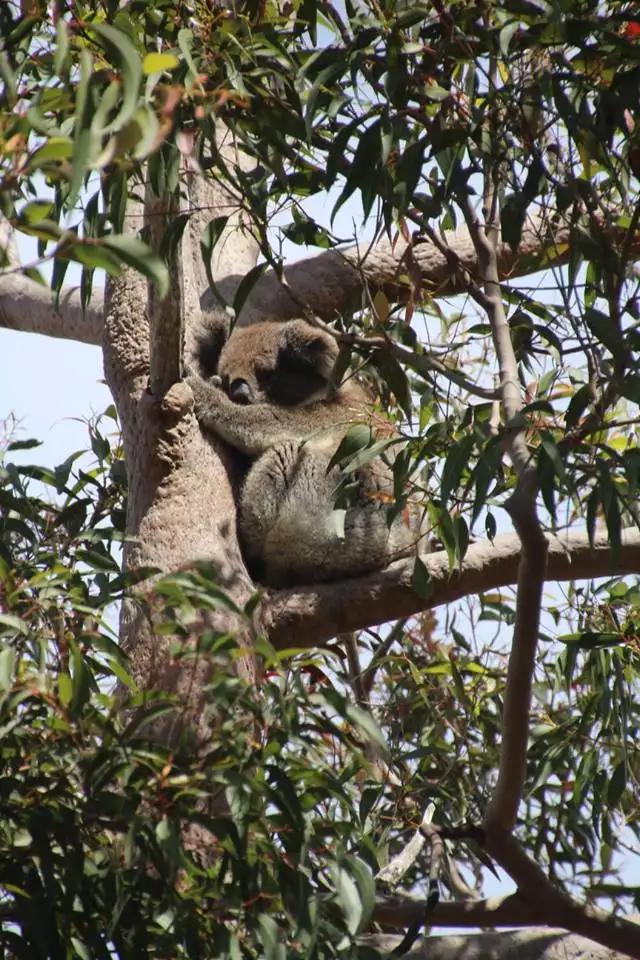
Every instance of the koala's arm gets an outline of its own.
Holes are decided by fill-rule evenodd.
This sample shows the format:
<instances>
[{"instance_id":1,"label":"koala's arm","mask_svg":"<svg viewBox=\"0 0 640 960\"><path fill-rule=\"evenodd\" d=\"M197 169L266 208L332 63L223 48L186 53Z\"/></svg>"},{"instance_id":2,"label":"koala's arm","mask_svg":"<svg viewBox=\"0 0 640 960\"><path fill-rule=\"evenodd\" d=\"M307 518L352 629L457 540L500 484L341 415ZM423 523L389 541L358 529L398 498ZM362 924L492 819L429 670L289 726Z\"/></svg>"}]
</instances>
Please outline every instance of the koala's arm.
<instances>
[{"instance_id":1,"label":"koala's arm","mask_svg":"<svg viewBox=\"0 0 640 960\"><path fill-rule=\"evenodd\" d=\"M220 387L192 375L187 381L193 392L195 412L199 422L205 430L215 433L237 450L253 458L258 457L268 449L284 441L301 440L316 427L322 424L308 422L301 408L286 408L262 404L243 405L232 402Z\"/></svg>"}]
</instances>

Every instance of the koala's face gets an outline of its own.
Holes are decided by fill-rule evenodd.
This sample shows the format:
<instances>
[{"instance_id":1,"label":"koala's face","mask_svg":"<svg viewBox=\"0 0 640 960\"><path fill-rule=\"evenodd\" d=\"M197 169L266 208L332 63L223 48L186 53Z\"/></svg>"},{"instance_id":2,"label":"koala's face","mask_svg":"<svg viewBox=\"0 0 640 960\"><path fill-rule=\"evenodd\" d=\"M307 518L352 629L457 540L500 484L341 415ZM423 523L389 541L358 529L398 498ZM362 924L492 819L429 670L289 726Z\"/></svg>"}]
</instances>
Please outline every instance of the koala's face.
<instances>
[{"instance_id":1,"label":"koala's face","mask_svg":"<svg viewBox=\"0 0 640 960\"><path fill-rule=\"evenodd\" d=\"M293 406L311 403L326 396L332 371L338 354L337 344L330 336L301 320L287 322L266 322L235 330L221 352L218 369L223 388L232 401L239 404L271 403L281 406Z\"/></svg>"}]
</instances>

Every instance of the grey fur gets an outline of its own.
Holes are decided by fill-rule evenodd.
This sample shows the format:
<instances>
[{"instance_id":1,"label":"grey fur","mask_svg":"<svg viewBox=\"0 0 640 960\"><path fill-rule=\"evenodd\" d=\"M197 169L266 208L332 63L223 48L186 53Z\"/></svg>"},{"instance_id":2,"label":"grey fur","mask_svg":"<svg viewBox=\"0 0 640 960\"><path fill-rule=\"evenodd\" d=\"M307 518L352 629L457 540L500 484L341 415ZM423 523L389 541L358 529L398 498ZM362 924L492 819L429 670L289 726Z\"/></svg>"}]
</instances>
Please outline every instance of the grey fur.
<instances>
[{"instance_id":1,"label":"grey fur","mask_svg":"<svg viewBox=\"0 0 640 960\"><path fill-rule=\"evenodd\" d=\"M373 413L365 391L353 381L330 393L330 379L338 350L332 337L301 320L282 323L263 323L235 331L221 352L215 383L194 376L188 379L194 394L196 414L204 430L212 431L251 460L239 502L239 524L241 540L249 564L264 583L276 586L312 583L361 574L384 567L393 559L416 551L419 523L408 526L401 513L390 519L388 503L394 491L390 469L378 458L360 468L355 496L343 515L335 511L336 491L342 477L339 467L327 468L348 427L357 422L372 423Z\"/></svg>"}]
</instances>

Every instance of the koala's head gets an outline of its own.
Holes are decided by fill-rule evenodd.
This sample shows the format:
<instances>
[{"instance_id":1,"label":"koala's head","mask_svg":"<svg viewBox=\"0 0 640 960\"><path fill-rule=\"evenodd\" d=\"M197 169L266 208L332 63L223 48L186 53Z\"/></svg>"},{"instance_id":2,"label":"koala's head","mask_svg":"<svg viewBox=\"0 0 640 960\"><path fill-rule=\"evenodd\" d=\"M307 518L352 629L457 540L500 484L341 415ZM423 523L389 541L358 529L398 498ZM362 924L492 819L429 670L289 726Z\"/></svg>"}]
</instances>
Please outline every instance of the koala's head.
<instances>
[{"instance_id":1,"label":"koala's head","mask_svg":"<svg viewBox=\"0 0 640 960\"><path fill-rule=\"evenodd\" d=\"M217 370L223 388L233 402L241 404L269 403L284 406L293 406L311 403L327 395L332 372L338 353L337 345L331 336L301 320L286 322L266 322L235 330L221 352Z\"/></svg>"}]
</instances>

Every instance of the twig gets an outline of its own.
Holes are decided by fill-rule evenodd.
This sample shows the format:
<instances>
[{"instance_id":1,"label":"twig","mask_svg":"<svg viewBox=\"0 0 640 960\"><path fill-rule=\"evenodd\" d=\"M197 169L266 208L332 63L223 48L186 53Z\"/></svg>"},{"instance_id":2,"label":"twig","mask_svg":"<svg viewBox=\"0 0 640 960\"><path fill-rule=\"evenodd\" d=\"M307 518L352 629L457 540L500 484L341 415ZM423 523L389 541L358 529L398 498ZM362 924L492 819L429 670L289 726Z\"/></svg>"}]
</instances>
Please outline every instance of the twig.
<instances>
[{"instance_id":1,"label":"twig","mask_svg":"<svg viewBox=\"0 0 640 960\"><path fill-rule=\"evenodd\" d=\"M394 887L398 885L403 877L415 862L428 838L423 829L431 824L435 808L434 803L429 803L425 811L420 826L404 849L376 874L376 880Z\"/></svg>"},{"instance_id":2,"label":"twig","mask_svg":"<svg viewBox=\"0 0 640 960\"><path fill-rule=\"evenodd\" d=\"M400 944L392 951L392 955L401 956L410 949L418 936L422 927L431 911L436 907L439 900L438 883L444 851L444 843L438 829L433 827L431 821L436 808L431 802L425 810L420 826L403 851L389 862L376 876L377 880L395 887L417 859L427 840L430 848L429 883L426 901L422 915L416 918L409 926Z\"/></svg>"}]
</instances>

